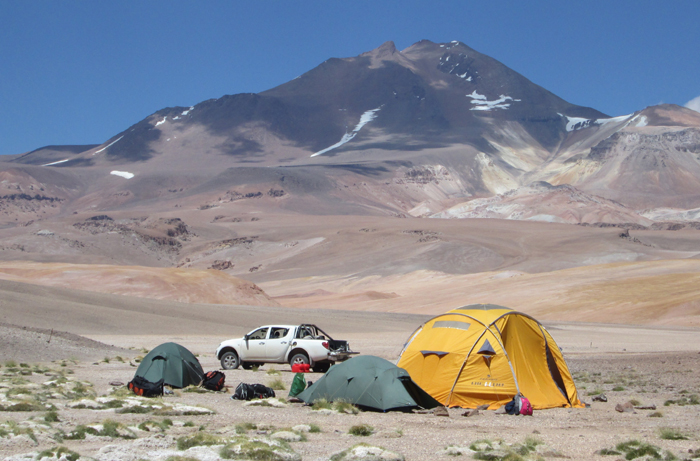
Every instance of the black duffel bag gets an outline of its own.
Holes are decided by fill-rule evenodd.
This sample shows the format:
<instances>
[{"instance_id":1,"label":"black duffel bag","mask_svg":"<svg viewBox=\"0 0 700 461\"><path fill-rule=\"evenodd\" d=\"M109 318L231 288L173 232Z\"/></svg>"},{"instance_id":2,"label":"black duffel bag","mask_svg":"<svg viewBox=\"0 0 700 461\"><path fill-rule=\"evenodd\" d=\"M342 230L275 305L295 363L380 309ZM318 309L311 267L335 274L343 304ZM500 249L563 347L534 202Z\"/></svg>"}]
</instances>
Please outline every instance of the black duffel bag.
<instances>
[{"instance_id":1,"label":"black duffel bag","mask_svg":"<svg viewBox=\"0 0 700 461\"><path fill-rule=\"evenodd\" d=\"M275 393L273 389L262 384L254 384L240 383L237 387L231 398L238 400L244 400L263 399L273 397L275 397Z\"/></svg>"}]
</instances>

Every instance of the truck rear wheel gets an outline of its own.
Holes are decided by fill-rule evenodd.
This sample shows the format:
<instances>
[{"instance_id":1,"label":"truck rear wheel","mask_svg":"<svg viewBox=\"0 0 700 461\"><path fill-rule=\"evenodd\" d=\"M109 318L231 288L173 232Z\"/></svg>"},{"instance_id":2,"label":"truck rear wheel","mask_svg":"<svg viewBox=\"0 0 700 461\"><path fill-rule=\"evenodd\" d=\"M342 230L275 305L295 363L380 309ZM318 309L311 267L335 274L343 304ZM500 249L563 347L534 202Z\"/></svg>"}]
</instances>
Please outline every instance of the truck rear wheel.
<instances>
[{"instance_id":1,"label":"truck rear wheel","mask_svg":"<svg viewBox=\"0 0 700 461\"><path fill-rule=\"evenodd\" d=\"M308 364L310 363L309 358L306 354L302 353L296 353L298 354L294 354L290 360L290 365L299 364Z\"/></svg>"}]
</instances>

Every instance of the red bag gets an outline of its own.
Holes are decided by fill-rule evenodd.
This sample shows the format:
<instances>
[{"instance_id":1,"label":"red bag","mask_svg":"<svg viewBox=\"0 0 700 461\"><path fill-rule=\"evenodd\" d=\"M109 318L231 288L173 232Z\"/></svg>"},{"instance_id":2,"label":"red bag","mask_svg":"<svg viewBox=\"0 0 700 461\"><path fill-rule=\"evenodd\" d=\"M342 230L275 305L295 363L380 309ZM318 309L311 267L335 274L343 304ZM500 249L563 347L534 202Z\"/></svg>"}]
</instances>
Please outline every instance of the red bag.
<instances>
[{"instance_id":1,"label":"red bag","mask_svg":"<svg viewBox=\"0 0 700 461\"><path fill-rule=\"evenodd\" d=\"M525 397L521 396L520 399L521 403L520 414L523 415L527 415L532 416L533 414L533 409L531 404L529 400Z\"/></svg>"}]
</instances>

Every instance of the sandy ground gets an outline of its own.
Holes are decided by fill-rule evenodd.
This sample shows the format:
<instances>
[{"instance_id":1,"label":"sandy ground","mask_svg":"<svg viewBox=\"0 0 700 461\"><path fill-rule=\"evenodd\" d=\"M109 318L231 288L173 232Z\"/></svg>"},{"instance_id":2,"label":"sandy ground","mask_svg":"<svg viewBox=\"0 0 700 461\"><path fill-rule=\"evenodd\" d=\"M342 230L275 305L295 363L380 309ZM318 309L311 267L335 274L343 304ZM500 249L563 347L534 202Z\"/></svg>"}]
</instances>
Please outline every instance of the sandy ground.
<instances>
[{"instance_id":1,"label":"sandy ground","mask_svg":"<svg viewBox=\"0 0 700 461\"><path fill-rule=\"evenodd\" d=\"M501 441L516 448L530 439L542 442L537 451L543 458L594 459L621 459L595 454L598 450L636 439L669 451L680 459L691 457L689 450L700 450L700 405L680 405L700 392L700 333L690 328L551 322L546 325L562 348L583 400L592 404L588 409L557 409L536 411L533 417L515 417L487 411L472 417L463 417L464 409L449 409L449 418L420 413L324 413L292 402L281 408L250 406L230 399L230 393L192 393L180 391L153 401L172 406L182 404L213 410L214 414L185 416L175 411L168 417L175 423L162 432L138 430L137 426L149 420L159 422L167 418L152 411L142 414L117 414L114 409L69 408L68 404L81 396L56 394L45 401L55 406L59 421L43 424L46 410L0 412L0 434L7 433L0 440L3 459L33 459L24 456L57 446L67 447L83 456L104 460L164 459L176 455L202 460L217 459L216 451L207 447L178 452L175 440L201 431L233 440L236 426L251 422L258 428L248 430L245 437L269 439L275 431L303 424L316 426L321 432L305 433L306 441L289 442L292 450L304 460L324 460L361 442L397 453L409 460L453 459L446 451L462 449L467 460L474 456L465 450L475 440ZM62 374L72 383L84 381L89 399L113 393L113 381L126 383L134 376L134 359L162 341L176 341L196 353L205 371L220 368L213 353L219 342L263 323L312 321L337 338L348 339L354 350L395 360L407 336L427 317L419 315L328 310L180 304L43 287L39 288L4 281L0 318L11 324L18 307L9 295L23 292L34 301L22 307L26 329L3 325L1 346L0 391L19 387L40 394L21 379L37 384L36 388ZM51 324L58 330L81 334L84 338L65 335L82 346L83 356L54 337L51 348L56 355L32 354L7 341L9 332L36 344L45 341L46 331L31 330ZM293 376L286 365L266 365L257 370L226 370L226 384L234 387L240 382L270 384L278 378L288 390ZM122 432L135 435L136 439L88 435L85 440L55 440L57 433L69 434L81 425L103 425L107 419L123 424ZM651 417L653 410L618 413L614 406L635 399L639 407L655 405L661 417ZM368 437L349 436L350 427L362 424L373 427ZM14 435L18 427L33 427L36 442L26 435ZM662 429L686 436L684 440L663 440ZM32 306L38 309L54 308L44 317L32 314ZM591 401L600 391L608 397L607 403ZM105 317L102 323L83 313L88 310ZM310 373L308 380L317 380L320 375ZM199 321L186 317L195 313ZM668 400L679 402L664 407ZM536 459L532 453L522 459ZM286 398L286 389L277 394Z\"/></svg>"}]
</instances>

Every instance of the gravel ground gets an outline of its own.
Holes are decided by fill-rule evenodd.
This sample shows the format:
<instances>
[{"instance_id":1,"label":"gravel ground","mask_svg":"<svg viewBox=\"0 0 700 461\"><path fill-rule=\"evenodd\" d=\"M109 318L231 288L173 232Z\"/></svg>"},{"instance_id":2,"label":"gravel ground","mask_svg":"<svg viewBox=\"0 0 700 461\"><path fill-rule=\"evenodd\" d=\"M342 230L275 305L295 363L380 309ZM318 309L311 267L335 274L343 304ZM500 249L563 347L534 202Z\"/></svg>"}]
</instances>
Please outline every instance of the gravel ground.
<instances>
[{"instance_id":1,"label":"gravel ground","mask_svg":"<svg viewBox=\"0 0 700 461\"><path fill-rule=\"evenodd\" d=\"M673 453L678 459L690 458L700 447L700 405L681 405L700 395L700 355L695 351L644 353L612 353L598 350L591 354L578 353L568 356L567 360L583 400L592 404L588 409L556 409L536 411L532 417L500 415L493 411L483 411L477 416L463 417L464 409L449 408L449 417L436 416L431 413L361 412L357 414L318 411L298 403L287 403L284 407L252 406L230 399L232 390L240 382L269 384L280 379L288 390L294 376L285 365L266 365L257 370L226 370L227 392L193 393L176 390L173 395L148 401L169 406L186 405L212 410L212 414L196 415L171 414L158 416L155 412L118 414L118 409L69 408L70 402L81 397L76 394L47 398L46 403L55 405L58 421L34 430L36 441L25 435L7 434L0 439L0 448L6 460L28 459L42 450L63 446L75 451L83 458L131 460L146 459L163 460L176 455L202 460L218 459L218 447L177 451L176 439L202 432L231 439L236 437L236 425L250 424L257 428L247 430L246 437L269 439L275 431L302 425L317 427L321 432L305 433L306 441L290 442L291 450L305 460L327 460L335 453L362 443L385 449L384 458L415 460L453 459L447 451L462 452L467 460L474 456L467 448L476 440L503 441L499 454L505 454L503 447L511 445L517 448L529 441L540 441L536 454L525 455L522 459L559 458L586 460L623 458L598 455L597 451L630 440L646 442ZM5 361L0 371L4 388L33 387L19 381L19 377L39 386L61 374L71 383L85 382L88 400L114 393L113 382L127 383L134 375L137 355L144 355L143 344L153 344L153 338L134 336L130 356L90 341L73 338L63 355L73 353L71 347L99 359L46 362L36 367L32 362L22 366ZM55 440L55 433L69 434L81 425L100 425L110 419L130 428L136 439L89 435L83 440ZM209 350L213 350L212 338L189 336L185 341L197 354L205 370L219 369L219 364ZM46 414L44 409L31 411L1 411L0 421L13 421L24 427L39 427ZM614 406L631 400L641 407L655 405L661 417L649 417L656 411L638 409L633 412L618 413ZM136 426L149 420L159 422L170 418L174 423L163 432L137 430ZM350 428L362 424L372 426L372 434L366 437L349 435ZM34 330L3 327L17 335L44 339ZM682 440L662 439L663 429L688 437ZM388 355L394 351L377 341L376 355ZM607 396L608 402L593 402L592 397L600 392ZM375 353L370 342L361 341L364 353ZM7 422L0 426L0 434L11 432ZM316 380L321 375L309 374L307 379ZM287 391L278 391L278 396L287 398ZM124 337L114 341L123 345ZM20 354L12 360L22 362ZM677 403L664 406L670 399Z\"/></svg>"}]
</instances>

